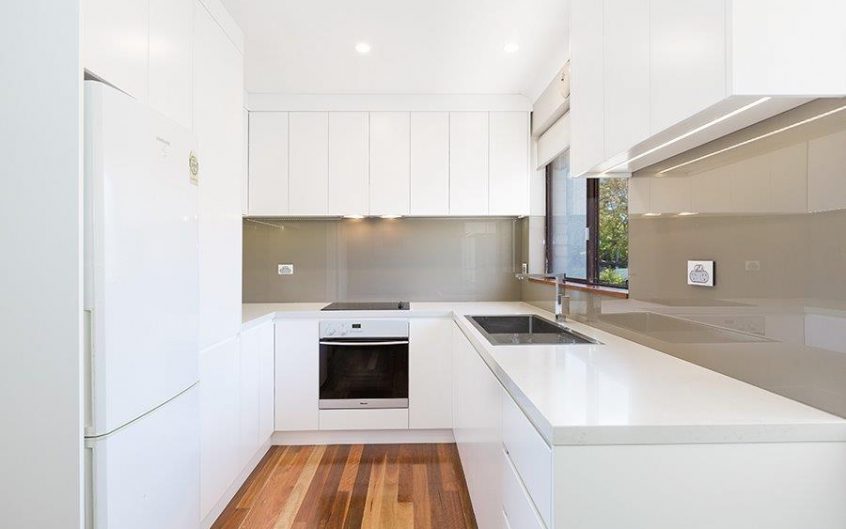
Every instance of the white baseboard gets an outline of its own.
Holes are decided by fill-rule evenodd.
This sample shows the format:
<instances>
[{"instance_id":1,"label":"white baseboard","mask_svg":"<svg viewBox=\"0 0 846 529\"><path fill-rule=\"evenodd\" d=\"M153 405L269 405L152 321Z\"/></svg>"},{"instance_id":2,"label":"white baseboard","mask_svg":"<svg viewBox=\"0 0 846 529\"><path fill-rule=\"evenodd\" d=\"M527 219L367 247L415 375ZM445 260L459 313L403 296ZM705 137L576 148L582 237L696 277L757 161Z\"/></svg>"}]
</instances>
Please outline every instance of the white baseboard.
<instances>
[{"instance_id":1,"label":"white baseboard","mask_svg":"<svg viewBox=\"0 0 846 529\"><path fill-rule=\"evenodd\" d=\"M276 431L271 438L271 444L276 445L317 445L340 444L364 444L429 443L455 443L452 429L438 429L416 430L401 429L397 430L367 430L345 431L304 431L290 432Z\"/></svg>"},{"instance_id":2,"label":"white baseboard","mask_svg":"<svg viewBox=\"0 0 846 529\"><path fill-rule=\"evenodd\" d=\"M221 514L267 452L272 444L272 440L268 440L256 452L241 472L241 473L233 482L229 488L201 522L200 529L209 529Z\"/></svg>"}]
</instances>

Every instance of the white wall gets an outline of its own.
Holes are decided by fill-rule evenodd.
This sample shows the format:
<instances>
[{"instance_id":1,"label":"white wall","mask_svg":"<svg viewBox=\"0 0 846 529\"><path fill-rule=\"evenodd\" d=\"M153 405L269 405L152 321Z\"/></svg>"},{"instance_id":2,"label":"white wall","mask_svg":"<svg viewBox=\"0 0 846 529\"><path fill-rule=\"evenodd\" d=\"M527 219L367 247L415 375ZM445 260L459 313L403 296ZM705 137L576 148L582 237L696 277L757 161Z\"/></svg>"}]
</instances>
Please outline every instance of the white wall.
<instances>
[{"instance_id":1,"label":"white wall","mask_svg":"<svg viewBox=\"0 0 846 529\"><path fill-rule=\"evenodd\" d=\"M81 194L80 109L81 71L79 56L79 1L29 0L0 3L0 66L4 72L0 90L0 173L3 182L0 197L0 335L4 338L0 354L0 420L3 436L0 454L0 525L10 528L69 529L81 526L81 397L80 393L81 307Z\"/></svg>"}]
</instances>

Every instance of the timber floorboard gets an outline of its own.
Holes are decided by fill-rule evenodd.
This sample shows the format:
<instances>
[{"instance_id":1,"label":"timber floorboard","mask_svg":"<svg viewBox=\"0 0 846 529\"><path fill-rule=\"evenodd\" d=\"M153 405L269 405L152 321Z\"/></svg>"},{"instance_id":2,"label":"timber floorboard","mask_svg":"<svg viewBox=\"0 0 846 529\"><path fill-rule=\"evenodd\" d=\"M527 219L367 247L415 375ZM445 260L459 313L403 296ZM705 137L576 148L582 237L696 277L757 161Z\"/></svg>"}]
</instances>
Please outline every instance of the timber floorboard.
<instances>
[{"instance_id":1,"label":"timber floorboard","mask_svg":"<svg viewBox=\"0 0 846 529\"><path fill-rule=\"evenodd\" d=\"M477 529L463 472L455 444L396 444L380 445L272 446L214 524L211 529Z\"/></svg>"}]
</instances>

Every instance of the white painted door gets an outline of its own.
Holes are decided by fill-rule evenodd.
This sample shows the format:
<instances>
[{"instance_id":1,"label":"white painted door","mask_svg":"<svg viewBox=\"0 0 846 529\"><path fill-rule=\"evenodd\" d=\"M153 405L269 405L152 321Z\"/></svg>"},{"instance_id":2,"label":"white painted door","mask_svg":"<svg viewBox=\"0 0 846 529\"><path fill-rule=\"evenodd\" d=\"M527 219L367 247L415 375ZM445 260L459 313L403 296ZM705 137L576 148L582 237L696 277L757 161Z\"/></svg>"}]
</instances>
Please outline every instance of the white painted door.
<instances>
[{"instance_id":1,"label":"white painted door","mask_svg":"<svg viewBox=\"0 0 846 529\"><path fill-rule=\"evenodd\" d=\"M453 372L454 432L479 529L501 528L503 467L501 424L502 399L502 386L455 323L453 326Z\"/></svg>"},{"instance_id":2,"label":"white painted door","mask_svg":"<svg viewBox=\"0 0 846 529\"><path fill-rule=\"evenodd\" d=\"M202 352L200 356L200 412L201 450L200 467L201 485L200 489L201 507L201 518L205 517L228 489L240 470L239 451L240 441L239 368L239 346L237 338L232 338Z\"/></svg>"},{"instance_id":3,"label":"white painted door","mask_svg":"<svg viewBox=\"0 0 846 529\"><path fill-rule=\"evenodd\" d=\"M290 112L289 117L289 211L291 215L319 216L328 215L328 112Z\"/></svg>"},{"instance_id":4,"label":"white painted door","mask_svg":"<svg viewBox=\"0 0 846 529\"><path fill-rule=\"evenodd\" d=\"M489 144L490 160L489 183L489 214L513 216L529 214L529 114L524 112L491 112L489 116L490 121Z\"/></svg>"},{"instance_id":5,"label":"white painted door","mask_svg":"<svg viewBox=\"0 0 846 529\"><path fill-rule=\"evenodd\" d=\"M370 215L408 215L410 208L410 116L408 112L370 112Z\"/></svg>"},{"instance_id":6,"label":"white painted door","mask_svg":"<svg viewBox=\"0 0 846 529\"><path fill-rule=\"evenodd\" d=\"M604 88L604 150L606 159L620 154L649 137L650 76L649 0L604 0L604 30L603 34L604 62L603 78Z\"/></svg>"},{"instance_id":7,"label":"white painted door","mask_svg":"<svg viewBox=\"0 0 846 529\"><path fill-rule=\"evenodd\" d=\"M248 189L248 210L250 215L259 216L286 215L289 210L289 185L288 112L249 112L249 166Z\"/></svg>"},{"instance_id":8,"label":"white painted door","mask_svg":"<svg viewBox=\"0 0 846 529\"><path fill-rule=\"evenodd\" d=\"M487 112L450 112L450 215L488 215L488 188L489 166L488 152L489 146L489 117Z\"/></svg>"},{"instance_id":9,"label":"white painted door","mask_svg":"<svg viewBox=\"0 0 846 529\"><path fill-rule=\"evenodd\" d=\"M436 215L440 216L449 214L449 112L411 112L410 176L411 180L410 214L423 216Z\"/></svg>"},{"instance_id":10,"label":"white painted door","mask_svg":"<svg viewBox=\"0 0 846 529\"><path fill-rule=\"evenodd\" d=\"M149 30L148 13L148 0L85 0L82 4L82 53L83 67L101 79L140 100L146 100L148 95Z\"/></svg>"},{"instance_id":11,"label":"white painted door","mask_svg":"<svg viewBox=\"0 0 846 529\"><path fill-rule=\"evenodd\" d=\"M449 429L453 427L452 416L452 333L453 321L448 318L434 318L430 319L410 319L409 358L409 427L413 429Z\"/></svg>"},{"instance_id":12,"label":"white painted door","mask_svg":"<svg viewBox=\"0 0 846 529\"><path fill-rule=\"evenodd\" d=\"M275 323L275 431L304 431L317 430L319 425L318 406L319 384L319 340L318 320L310 319L300 320L280 320Z\"/></svg>"},{"instance_id":13,"label":"white painted door","mask_svg":"<svg viewBox=\"0 0 846 529\"><path fill-rule=\"evenodd\" d=\"M192 126L192 109L193 87L192 83L193 61L192 53L193 45L193 32L189 30L193 23L193 0L149 0L149 102L152 107L187 128Z\"/></svg>"},{"instance_id":14,"label":"white painted door","mask_svg":"<svg viewBox=\"0 0 846 529\"><path fill-rule=\"evenodd\" d=\"M726 97L727 92L726 69L726 2L707 0L650 0L649 21L650 43L650 134L655 134L691 116ZM574 84L577 72L573 71Z\"/></svg>"},{"instance_id":15,"label":"white painted door","mask_svg":"<svg viewBox=\"0 0 846 529\"><path fill-rule=\"evenodd\" d=\"M242 264L241 175L243 160L243 56L199 0L194 2L194 132L199 144L199 220L200 258L199 263L200 291L200 348L208 347L234 336L241 330L241 268Z\"/></svg>"},{"instance_id":16,"label":"white painted door","mask_svg":"<svg viewBox=\"0 0 846 529\"><path fill-rule=\"evenodd\" d=\"M366 215L369 210L369 114L365 112L330 112L329 117L329 187L329 215Z\"/></svg>"}]
</instances>

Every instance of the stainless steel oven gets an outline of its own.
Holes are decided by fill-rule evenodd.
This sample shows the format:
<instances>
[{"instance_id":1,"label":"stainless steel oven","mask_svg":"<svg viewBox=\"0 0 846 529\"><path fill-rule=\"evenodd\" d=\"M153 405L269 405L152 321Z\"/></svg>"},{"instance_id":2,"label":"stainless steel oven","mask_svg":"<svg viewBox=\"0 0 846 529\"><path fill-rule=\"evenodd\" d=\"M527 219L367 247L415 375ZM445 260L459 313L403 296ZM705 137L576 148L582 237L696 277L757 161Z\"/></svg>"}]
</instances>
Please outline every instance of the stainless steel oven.
<instances>
[{"instance_id":1,"label":"stainless steel oven","mask_svg":"<svg viewBox=\"0 0 846 529\"><path fill-rule=\"evenodd\" d=\"M364 319L360 320L328 320L320 322L319 358L319 409L408 408L409 332L408 320L394 319Z\"/></svg>"}]
</instances>

